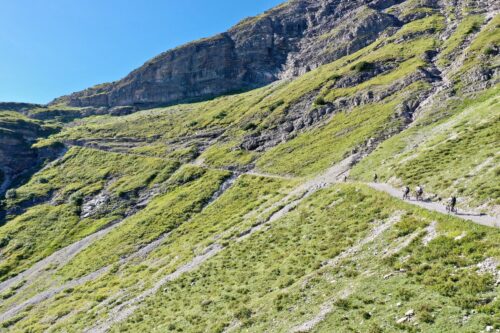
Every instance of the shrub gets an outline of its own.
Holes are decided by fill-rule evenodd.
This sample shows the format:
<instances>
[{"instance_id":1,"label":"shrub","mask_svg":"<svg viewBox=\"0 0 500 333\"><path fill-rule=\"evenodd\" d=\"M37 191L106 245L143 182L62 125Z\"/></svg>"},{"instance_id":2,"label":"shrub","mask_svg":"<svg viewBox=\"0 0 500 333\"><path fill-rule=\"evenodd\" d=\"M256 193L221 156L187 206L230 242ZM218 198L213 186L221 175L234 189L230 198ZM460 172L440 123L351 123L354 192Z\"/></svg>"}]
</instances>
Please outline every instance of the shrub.
<instances>
[{"instance_id":1,"label":"shrub","mask_svg":"<svg viewBox=\"0 0 500 333\"><path fill-rule=\"evenodd\" d=\"M257 129L258 126L254 123L248 123L243 126L243 130L248 131L252 131L256 129Z\"/></svg>"},{"instance_id":2,"label":"shrub","mask_svg":"<svg viewBox=\"0 0 500 333\"><path fill-rule=\"evenodd\" d=\"M434 317L432 313L433 312L433 308L430 306L426 304L422 304L424 305L421 305L417 312L418 314L419 319L423 322L430 324L434 323Z\"/></svg>"},{"instance_id":3,"label":"shrub","mask_svg":"<svg viewBox=\"0 0 500 333\"><path fill-rule=\"evenodd\" d=\"M284 104L284 101L283 100L279 100L268 107L271 112L278 108L280 106Z\"/></svg>"},{"instance_id":4,"label":"shrub","mask_svg":"<svg viewBox=\"0 0 500 333\"><path fill-rule=\"evenodd\" d=\"M484 54L488 56L492 56L497 54L497 52L494 46L492 45L490 45L486 47L484 51Z\"/></svg>"},{"instance_id":5,"label":"shrub","mask_svg":"<svg viewBox=\"0 0 500 333\"><path fill-rule=\"evenodd\" d=\"M413 297L415 296L414 292L413 292L410 290L405 288L401 288L399 289L398 290L398 296L404 301L408 301Z\"/></svg>"},{"instance_id":6,"label":"shrub","mask_svg":"<svg viewBox=\"0 0 500 333\"><path fill-rule=\"evenodd\" d=\"M42 184L46 184L48 183L48 179L47 179L43 177L42 177L38 179L38 183Z\"/></svg>"},{"instance_id":7,"label":"shrub","mask_svg":"<svg viewBox=\"0 0 500 333\"><path fill-rule=\"evenodd\" d=\"M480 30L480 24L476 22L466 31L467 36L469 34L471 34L477 32Z\"/></svg>"},{"instance_id":8,"label":"shrub","mask_svg":"<svg viewBox=\"0 0 500 333\"><path fill-rule=\"evenodd\" d=\"M373 325L370 325L367 332L370 333L383 333L384 331L381 327L376 324L371 324Z\"/></svg>"},{"instance_id":9,"label":"shrub","mask_svg":"<svg viewBox=\"0 0 500 333\"><path fill-rule=\"evenodd\" d=\"M11 239L12 238L8 235L1 238L0 239L0 248L6 247L9 243Z\"/></svg>"},{"instance_id":10,"label":"shrub","mask_svg":"<svg viewBox=\"0 0 500 333\"><path fill-rule=\"evenodd\" d=\"M373 64L365 61L362 61L352 66L351 69L357 72L361 72L371 70L374 66Z\"/></svg>"},{"instance_id":11,"label":"shrub","mask_svg":"<svg viewBox=\"0 0 500 333\"><path fill-rule=\"evenodd\" d=\"M226 111L223 111L219 113L213 118L217 120L221 120L223 119L228 115Z\"/></svg>"},{"instance_id":12,"label":"shrub","mask_svg":"<svg viewBox=\"0 0 500 333\"><path fill-rule=\"evenodd\" d=\"M332 74L329 78L329 80L337 80L341 78L342 76L336 73L334 74Z\"/></svg>"},{"instance_id":13,"label":"shrub","mask_svg":"<svg viewBox=\"0 0 500 333\"><path fill-rule=\"evenodd\" d=\"M316 98L315 103L317 105L321 106L326 104L326 102L323 97L324 96L320 96Z\"/></svg>"},{"instance_id":14,"label":"shrub","mask_svg":"<svg viewBox=\"0 0 500 333\"><path fill-rule=\"evenodd\" d=\"M72 194L69 199L70 204L74 206L81 206L83 203L83 196L80 192L76 192Z\"/></svg>"},{"instance_id":15,"label":"shrub","mask_svg":"<svg viewBox=\"0 0 500 333\"><path fill-rule=\"evenodd\" d=\"M335 306L336 306L344 310L348 310L351 306L351 303L349 299L339 299L335 302Z\"/></svg>"},{"instance_id":16,"label":"shrub","mask_svg":"<svg viewBox=\"0 0 500 333\"><path fill-rule=\"evenodd\" d=\"M240 320L249 319L252 315L252 310L249 309L245 307L239 308L235 315L236 318Z\"/></svg>"}]
</instances>

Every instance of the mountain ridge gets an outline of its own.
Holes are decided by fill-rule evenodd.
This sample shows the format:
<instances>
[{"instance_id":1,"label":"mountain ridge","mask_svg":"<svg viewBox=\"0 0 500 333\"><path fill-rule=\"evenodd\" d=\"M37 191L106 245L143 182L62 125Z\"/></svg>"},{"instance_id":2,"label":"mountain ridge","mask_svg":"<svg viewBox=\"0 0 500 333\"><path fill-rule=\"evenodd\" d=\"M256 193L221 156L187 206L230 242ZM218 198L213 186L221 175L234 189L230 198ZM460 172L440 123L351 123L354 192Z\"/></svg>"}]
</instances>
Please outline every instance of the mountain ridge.
<instances>
[{"instance_id":1,"label":"mountain ridge","mask_svg":"<svg viewBox=\"0 0 500 333\"><path fill-rule=\"evenodd\" d=\"M75 107L90 107L139 106L143 108L214 97L233 92L253 89L280 79L293 77L354 51L374 41L386 27L400 24L396 18L381 12L382 9L396 2L382 1L357 1L348 3L336 0L311 1L307 0L292 0L276 7L262 15L244 20L225 32L214 36L186 44L165 52L147 62L121 80L111 83L99 85L86 90L56 99L50 104L55 105L63 103ZM335 23L325 19L334 17L336 22L349 16L360 17L353 32L347 26L329 36L320 37L331 30ZM314 54L323 48L328 43L333 44L337 41L343 40L344 46L318 57ZM340 13L337 18L332 12ZM353 40L346 43L346 37Z\"/></svg>"},{"instance_id":2,"label":"mountain ridge","mask_svg":"<svg viewBox=\"0 0 500 333\"><path fill-rule=\"evenodd\" d=\"M353 332L495 332L500 330L500 205L498 136L500 120L500 15L495 1L462 1L409 0L393 2L299 1L295 16L320 26L303 43L297 68L304 68L256 89L195 102L143 109L144 105L75 107L65 103L16 112L0 111L0 130L7 125L5 144L16 134L11 119L32 126L47 126L55 132L29 136L28 150L62 149L8 191L0 206L0 332ZM0 166L18 161L5 153L6 144L0 145ZM340 41L354 33L356 38L352 50ZM456 213L446 210L450 196L457 197ZM378 17L382 21L367 38L364 33ZM241 23L249 30L259 17ZM423 198L416 198L416 186L424 187ZM401 198L406 185L411 189L408 199ZM308 60L311 53L322 66Z\"/></svg>"}]
</instances>

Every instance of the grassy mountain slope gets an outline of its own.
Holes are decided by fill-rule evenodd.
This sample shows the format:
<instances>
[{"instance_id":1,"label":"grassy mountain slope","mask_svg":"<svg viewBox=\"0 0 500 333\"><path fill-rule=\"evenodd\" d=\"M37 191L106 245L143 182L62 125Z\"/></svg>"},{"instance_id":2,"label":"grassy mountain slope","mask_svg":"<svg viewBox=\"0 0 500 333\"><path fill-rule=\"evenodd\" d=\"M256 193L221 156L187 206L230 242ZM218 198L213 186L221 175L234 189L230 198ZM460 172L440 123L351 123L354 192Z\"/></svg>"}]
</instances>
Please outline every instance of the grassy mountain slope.
<instances>
[{"instance_id":1,"label":"grassy mountain slope","mask_svg":"<svg viewBox=\"0 0 500 333\"><path fill-rule=\"evenodd\" d=\"M498 156L500 101L498 81L499 17L474 8L436 7L432 1L405 1L384 10L402 21L401 28L387 30L380 39L360 50L294 78L241 94L218 97L210 101L146 110L122 116L100 115L75 120L56 134L35 143L38 149L64 144L68 149L63 156L47 165L2 202L6 217L0 232L0 332L388 332L479 332L489 327L499 329L500 229L477 225L458 216L445 215L417 207L366 186L376 172L381 180L395 186L423 184L430 201L458 194L460 211L476 210L497 217L499 204ZM347 174L350 183L338 183Z\"/></svg>"}]
</instances>

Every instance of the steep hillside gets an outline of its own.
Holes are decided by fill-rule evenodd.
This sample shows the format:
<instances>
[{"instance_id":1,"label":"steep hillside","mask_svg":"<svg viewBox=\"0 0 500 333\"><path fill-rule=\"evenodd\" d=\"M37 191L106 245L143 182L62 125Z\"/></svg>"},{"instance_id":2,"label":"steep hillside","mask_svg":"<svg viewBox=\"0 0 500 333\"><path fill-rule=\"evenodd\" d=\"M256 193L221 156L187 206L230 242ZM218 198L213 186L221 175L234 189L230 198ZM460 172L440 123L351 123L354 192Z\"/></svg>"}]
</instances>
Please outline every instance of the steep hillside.
<instances>
[{"instance_id":1,"label":"steep hillside","mask_svg":"<svg viewBox=\"0 0 500 333\"><path fill-rule=\"evenodd\" d=\"M291 1L240 24L221 36L180 47L159 56L120 81L56 100L55 104L22 111L27 115L4 111L0 119L19 121L14 132L25 127L60 129L57 133L38 133L23 143L28 152L64 147L58 156L12 190L2 202L3 222L0 232L0 332L482 332L500 331L500 195L498 142L500 130L500 16L494 1L296 1ZM402 186L424 185L424 201L400 200ZM458 214L447 214L444 204L450 194L458 197ZM217 96L235 90L249 90L189 104L173 104L177 101ZM229 57L217 57L218 64L205 61L223 49ZM0 154L1 163L24 159ZM140 110L163 103L175 105Z\"/></svg>"},{"instance_id":2,"label":"steep hillside","mask_svg":"<svg viewBox=\"0 0 500 333\"><path fill-rule=\"evenodd\" d=\"M54 105L65 104L78 107L97 107L133 106L148 107L201 99L244 90L248 90L268 84L279 79L303 73L360 49L376 40L380 34L389 28L399 27L404 23L397 17L382 10L396 2L390 1L292 0L259 16L244 20L227 32L168 51L149 61L120 81L104 84L55 100Z\"/></svg>"},{"instance_id":3,"label":"steep hillside","mask_svg":"<svg viewBox=\"0 0 500 333\"><path fill-rule=\"evenodd\" d=\"M9 187L17 185L27 176L34 171L36 171L38 166L45 160L57 153L57 145L43 149L35 149L31 147L36 140L54 133L58 130L58 126L44 124L26 117L14 111L4 111L0 110L0 195L3 195ZM14 109L20 107L25 108L29 105L24 104L20 105L11 103L1 103L0 107L5 107L5 109ZM0 220L2 215L0 212Z\"/></svg>"}]
</instances>

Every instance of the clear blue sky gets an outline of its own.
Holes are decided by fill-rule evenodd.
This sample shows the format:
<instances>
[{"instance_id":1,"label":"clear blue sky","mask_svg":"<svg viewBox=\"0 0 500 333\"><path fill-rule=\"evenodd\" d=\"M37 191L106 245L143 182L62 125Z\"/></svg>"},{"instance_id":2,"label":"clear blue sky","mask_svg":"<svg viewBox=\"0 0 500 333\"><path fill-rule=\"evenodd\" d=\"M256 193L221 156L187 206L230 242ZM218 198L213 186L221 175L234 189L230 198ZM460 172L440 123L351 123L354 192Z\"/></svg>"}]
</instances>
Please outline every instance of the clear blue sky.
<instances>
[{"instance_id":1,"label":"clear blue sky","mask_svg":"<svg viewBox=\"0 0 500 333\"><path fill-rule=\"evenodd\" d=\"M241 19L258 14L284 1L279 0L9 0L0 0L0 101L46 103L56 97L86 88L95 84L117 80L152 57L175 46L203 37L207 37L226 30Z\"/></svg>"}]
</instances>

